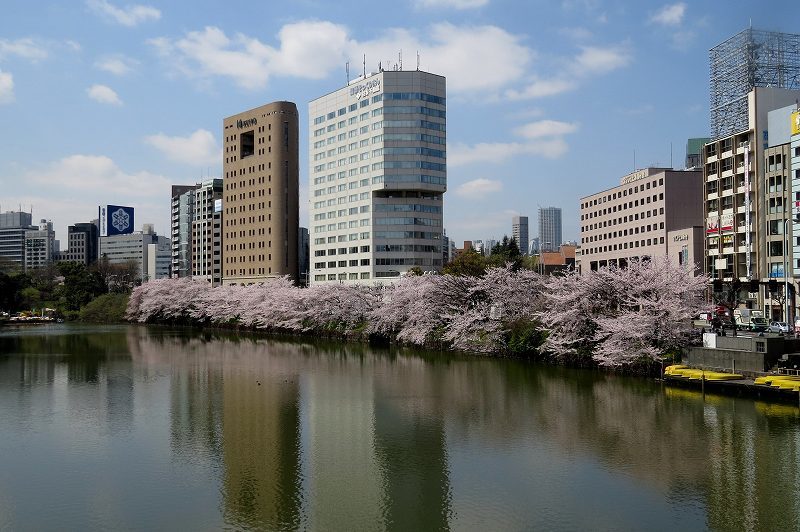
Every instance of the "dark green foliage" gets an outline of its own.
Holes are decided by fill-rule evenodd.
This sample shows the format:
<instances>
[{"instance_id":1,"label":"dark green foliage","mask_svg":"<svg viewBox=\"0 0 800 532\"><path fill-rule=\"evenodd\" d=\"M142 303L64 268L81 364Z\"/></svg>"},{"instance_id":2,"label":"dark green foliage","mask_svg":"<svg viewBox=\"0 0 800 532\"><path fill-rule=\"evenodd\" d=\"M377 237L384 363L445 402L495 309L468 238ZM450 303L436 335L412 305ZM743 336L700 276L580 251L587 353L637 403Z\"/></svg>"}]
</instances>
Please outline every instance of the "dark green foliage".
<instances>
[{"instance_id":1,"label":"dark green foliage","mask_svg":"<svg viewBox=\"0 0 800 532\"><path fill-rule=\"evenodd\" d=\"M527 320L517 320L506 325L507 345L509 354L520 356L526 355L531 356L539 353L539 348L546 338L546 333L539 323Z\"/></svg>"},{"instance_id":2,"label":"dark green foliage","mask_svg":"<svg viewBox=\"0 0 800 532\"><path fill-rule=\"evenodd\" d=\"M523 257L516 241L513 237L509 239L507 235L504 235L503 239L492 248L491 253L488 259L488 267L504 267L507 263L511 263L514 270L518 269L521 265Z\"/></svg>"},{"instance_id":3,"label":"dark green foliage","mask_svg":"<svg viewBox=\"0 0 800 532\"><path fill-rule=\"evenodd\" d=\"M486 261L483 256L473 249L469 249L460 253L449 263L442 268L442 273L451 275L479 277L484 275L486 270Z\"/></svg>"},{"instance_id":4,"label":"dark green foliage","mask_svg":"<svg viewBox=\"0 0 800 532\"><path fill-rule=\"evenodd\" d=\"M119 293L108 293L100 296L90 302L80 310L79 317L81 321L99 323L117 323L125 321L125 315L128 303L129 294Z\"/></svg>"}]
</instances>

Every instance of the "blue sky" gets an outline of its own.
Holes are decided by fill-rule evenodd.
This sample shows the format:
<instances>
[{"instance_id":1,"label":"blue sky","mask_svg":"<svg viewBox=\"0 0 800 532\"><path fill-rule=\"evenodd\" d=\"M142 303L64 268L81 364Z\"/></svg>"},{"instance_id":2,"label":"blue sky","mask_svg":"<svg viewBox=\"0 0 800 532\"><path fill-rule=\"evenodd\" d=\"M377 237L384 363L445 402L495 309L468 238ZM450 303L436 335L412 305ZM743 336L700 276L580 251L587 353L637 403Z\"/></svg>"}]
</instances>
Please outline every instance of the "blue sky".
<instances>
[{"instance_id":1,"label":"blue sky","mask_svg":"<svg viewBox=\"0 0 800 532\"><path fill-rule=\"evenodd\" d=\"M307 102L344 85L346 61L356 73L366 53L368 70L396 61L402 48L404 68L414 69L418 50L421 69L448 77L448 191L445 197L445 226L453 240L497 238L510 233L513 214L530 216L532 237L537 233L537 205L562 207L565 239L578 239L578 198L613 186L636 166L669 165L671 145L674 167L682 167L686 138L708 135L708 49L746 27L797 32L794 2L743 2L735 0L678 3L589 0L536 1L462 0L240 2L192 1L126 3L122 0L25 1L4 0L0 33L0 210L33 209L34 219L51 218L63 243L67 225L96 217L97 204L128 204L137 208L137 224L152 222L160 234L169 234L169 185L190 183L221 174L221 126L223 117L276 100L294 100L301 111L301 225L308 226Z\"/></svg>"}]
</instances>

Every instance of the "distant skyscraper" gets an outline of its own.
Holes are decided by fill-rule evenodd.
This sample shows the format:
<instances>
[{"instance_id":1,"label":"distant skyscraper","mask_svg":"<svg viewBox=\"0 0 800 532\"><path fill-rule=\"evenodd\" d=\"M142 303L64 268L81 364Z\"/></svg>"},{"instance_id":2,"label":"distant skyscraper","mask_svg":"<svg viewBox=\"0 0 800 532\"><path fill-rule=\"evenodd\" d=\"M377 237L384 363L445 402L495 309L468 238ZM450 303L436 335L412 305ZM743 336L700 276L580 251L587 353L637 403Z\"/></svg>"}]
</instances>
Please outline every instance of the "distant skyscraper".
<instances>
[{"instance_id":1,"label":"distant skyscraper","mask_svg":"<svg viewBox=\"0 0 800 532\"><path fill-rule=\"evenodd\" d=\"M53 230L52 222L42 219L38 228L29 229L25 231L25 254L24 265L26 271L47 266L53 262L56 250L55 247L55 234Z\"/></svg>"},{"instance_id":2,"label":"distant skyscraper","mask_svg":"<svg viewBox=\"0 0 800 532\"><path fill-rule=\"evenodd\" d=\"M562 241L562 217L561 208L553 207L539 207L539 242L541 251L557 251Z\"/></svg>"},{"instance_id":3,"label":"distant skyscraper","mask_svg":"<svg viewBox=\"0 0 800 532\"><path fill-rule=\"evenodd\" d=\"M527 216L514 216L512 219L512 235L515 240L516 241L520 251L524 255L529 253L528 243L529 239L529 225Z\"/></svg>"}]
</instances>

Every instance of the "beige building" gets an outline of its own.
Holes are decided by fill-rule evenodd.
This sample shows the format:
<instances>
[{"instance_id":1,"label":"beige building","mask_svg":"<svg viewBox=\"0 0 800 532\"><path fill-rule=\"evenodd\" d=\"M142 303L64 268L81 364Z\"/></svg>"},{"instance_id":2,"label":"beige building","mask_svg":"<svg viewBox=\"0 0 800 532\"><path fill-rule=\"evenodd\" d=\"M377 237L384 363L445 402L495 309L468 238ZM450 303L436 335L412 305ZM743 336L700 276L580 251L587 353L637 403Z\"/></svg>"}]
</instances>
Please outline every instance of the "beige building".
<instances>
[{"instance_id":1,"label":"beige building","mask_svg":"<svg viewBox=\"0 0 800 532\"><path fill-rule=\"evenodd\" d=\"M582 198L580 203L581 237L580 265L583 272L613 265L624 266L632 258L657 257L675 254L683 248L683 241L670 241L668 237L670 232L702 225L703 208L702 203L702 172L691 170L675 170L667 168L646 168L632 173L622 178L620 186ZM702 260L695 265L702 269Z\"/></svg>"},{"instance_id":2,"label":"beige building","mask_svg":"<svg viewBox=\"0 0 800 532\"><path fill-rule=\"evenodd\" d=\"M770 128L768 118L771 112L794 104L800 92L786 89L758 87L747 95L748 129L707 143L704 147L703 167L705 188L704 214L706 219L706 251L705 272L713 278L728 281L738 280L744 283L738 300L754 308L766 308L768 318L782 318L782 305L771 300L770 293L764 288L770 279L776 279L781 285L784 281L784 261L792 263L791 250L784 242L785 220L791 233L791 206L796 199L792 196L790 171L789 112L785 112L785 139L780 143L776 143L776 128ZM788 254L784 258L784 247Z\"/></svg>"},{"instance_id":3,"label":"beige building","mask_svg":"<svg viewBox=\"0 0 800 532\"><path fill-rule=\"evenodd\" d=\"M297 251L299 216L299 189L298 112L295 103L282 101L268 104L227 118L223 120L224 156L223 172L224 176L222 234L223 284L251 284L272 277L289 275L296 280L298 274Z\"/></svg>"}]
</instances>

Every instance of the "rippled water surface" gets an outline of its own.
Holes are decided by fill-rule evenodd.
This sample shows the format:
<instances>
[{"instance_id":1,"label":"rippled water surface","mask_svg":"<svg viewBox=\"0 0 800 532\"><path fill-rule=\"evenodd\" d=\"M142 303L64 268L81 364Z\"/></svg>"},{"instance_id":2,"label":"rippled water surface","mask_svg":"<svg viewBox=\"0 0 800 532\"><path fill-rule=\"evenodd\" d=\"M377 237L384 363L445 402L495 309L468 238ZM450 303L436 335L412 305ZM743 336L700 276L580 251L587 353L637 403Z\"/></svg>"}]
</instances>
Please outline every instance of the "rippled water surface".
<instances>
[{"instance_id":1,"label":"rippled water surface","mask_svg":"<svg viewBox=\"0 0 800 532\"><path fill-rule=\"evenodd\" d=\"M502 360L347 345L271 340L257 337L154 328L55 325L0 328L0 530L216 529L391 530L800 530L800 420L797 407L701 394L644 380Z\"/></svg>"}]
</instances>

